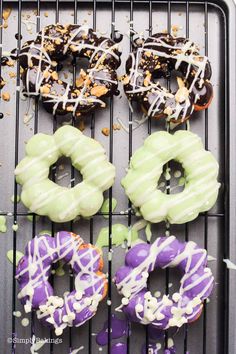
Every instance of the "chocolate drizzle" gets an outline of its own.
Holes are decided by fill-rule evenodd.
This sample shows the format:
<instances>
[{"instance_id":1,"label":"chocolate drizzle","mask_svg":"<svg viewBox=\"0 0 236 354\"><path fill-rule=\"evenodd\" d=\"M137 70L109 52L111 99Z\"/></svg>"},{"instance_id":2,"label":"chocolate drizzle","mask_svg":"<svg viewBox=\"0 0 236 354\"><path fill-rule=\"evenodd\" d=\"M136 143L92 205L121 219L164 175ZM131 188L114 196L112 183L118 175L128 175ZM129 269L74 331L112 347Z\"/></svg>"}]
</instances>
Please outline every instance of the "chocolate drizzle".
<instances>
[{"instance_id":1,"label":"chocolate drizzle","mask_svg":"<svg viewBox=\"0 0 236 354\"><path fill-rule=\"evenodd\" d=\"M192 41L180 37L176 38L168 34L157 33L149 37L145 40L135 40L135 51L131 53L126 63L126 74L123 79L125 92L129 100L139 101L144 111L149 117L160 118L165 118L176 123L182 122L189 118L194 109L199 110L207 108L212 98L213 92L212 86L209 81L211 77L211 67L208 58L199 54L199 49ZM155 81L161 78L170 78L172 70L178 72L178 89L175 93L162 87L160 83Z\"/></svg>"},{"instance_id":2,"label":"chocolate drizzle","mask_svg":"<svg viewBox=\"0 0 236 354\"><path fill-rule=\"evenodd\" d=\"M26 42L23 46L20 53L20 64L23 69L22 78L24 89L24 93L29 96L41 96L45 109L50 113L63 115L71 112L73 116L78 116L90 112L95 109L106 106L103 98L117 94L118 85L116 71L120 64L120 53L117 44L109 38L100 36L91 29L85 26L75 25L62 25L58 24L48 26L38 33L36 40ZM77 58L86 58L90 61L87 71L81 70L79 78L76 81L76 88L60 79L57 73L59 69L60 61L65 59L68 55Z\"/></svg>"}]
</instances>

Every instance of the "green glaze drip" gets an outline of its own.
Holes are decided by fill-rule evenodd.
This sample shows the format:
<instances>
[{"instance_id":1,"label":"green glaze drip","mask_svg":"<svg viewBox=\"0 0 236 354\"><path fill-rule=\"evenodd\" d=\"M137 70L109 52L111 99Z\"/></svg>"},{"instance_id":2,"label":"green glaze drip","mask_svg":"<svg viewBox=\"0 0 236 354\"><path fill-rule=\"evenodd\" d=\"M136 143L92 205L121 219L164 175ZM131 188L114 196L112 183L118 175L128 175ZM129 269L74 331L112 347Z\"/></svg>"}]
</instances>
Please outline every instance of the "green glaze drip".
<instances>
[{"instance_id":1,"label":"green glaze drip","mask_svg":"<svg viewBox=\"0 0 236 354\"><path fill-rule=\"evenodd\" d=\"M130 228L132 229L129 229L125 226L121 224L116 224L112 225L112 245L116 246L120 246L121 245L126 241L131 244L136 241L137 241L138 237L138 233L136 229ZM109 245L109 227L105 227L101 229L97 239L96 246L100 248L101 249L104 247L108 247Z\"/></svg>"},{"instance_id":2,"label":"green glaze drip","mask_svg":"<svg viewBox=\"0 0 236 354\"><path fill-rule=\"evenodd\" d=\"M100 210L103 214L104 213L108 215L103 215L104 218L109 218L109 198L107 198L104 202ZM117 204L117 200L114 198L112 198L112 213L116 208Z\"/></svg>"},{"instance_id":3,"label":"green glaze drip","mask_svg":"<svg viewBox=\"0 0 236 354\"><path fill-rule=\"evenodd\" d=\"M17 231L19 227L19 225L17 224L13 224L12 226L12 230L15 231Z\"/></svg>"},{"instance_id":4,"label":"green glaze drip","mask_svg":"<svg viewBox=\"0 0 236 354\"><path fill-rule=\"evenodd\" d=\"M1 216L0 214L0 231L1 233L5 233L7 231L6 218L5 216Z\"/></svg>"},{"instance_id":5,"label":"green glaze drip","mask_svg":"<svg viewBox=\"0 0 236 354\"><path fill-rule=\"evenodd\" d=\"M16 200L17 203L21 202L20 201L20 197L21 196L17 195ZM13 194L11 197L11 202L14 203L15 199Z\"/></svg>"},{"instance_id":6,"label":"green glaze drip","mask_svg":"<svg viewBox=\"0 0 236 354\"><path fill-rule=\"evenodd\" d=\"M22 252L16 250L15 255L16 253L16 266L17 266L20 260L24 255ZM14 252L13 250L9 250L7 253L7 257L9 261L13 264Z\"/></svg>"},{"instance_id":7,"label":"green glaze drip","mask_svg":"<svg viewBox=\"0 0 236 354\"><path fill-rule=\"evenodd\" d=\"M33 215L27 215L27 219L32 222L33 222ZM38 221L39 220L39 216L37 215L35 215L35 221Z\"/></svg>"},{"instance_id":8,"label":"green glaze drip","mask_svg":"<svg viewBox=\"0 0 236 354\"><path fill-rule=\"evenodd\" d=\"M152 235L151 227L151 223L147 223L145 230L147 241L149 241L150 243Z\"/></svg>"},{"instance_id":9,"label":"green glaze drip","mask_svg":"<svg viewBox=\"0 0 236 354\"><path fill-rule=\"evenodd\" d=\"M39 235L45 235L52 236L52 232L49 230L43 230L39 232Z\"/></svg>"}]
</instances>

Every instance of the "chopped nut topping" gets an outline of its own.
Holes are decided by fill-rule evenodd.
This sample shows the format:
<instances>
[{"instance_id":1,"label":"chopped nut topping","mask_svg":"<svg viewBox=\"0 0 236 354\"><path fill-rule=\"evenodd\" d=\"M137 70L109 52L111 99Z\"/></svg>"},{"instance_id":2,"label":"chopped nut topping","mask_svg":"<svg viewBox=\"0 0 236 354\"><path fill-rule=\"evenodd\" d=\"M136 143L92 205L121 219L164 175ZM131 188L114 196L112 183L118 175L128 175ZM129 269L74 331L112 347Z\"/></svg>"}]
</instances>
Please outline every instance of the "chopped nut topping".
<instances>
[{"instance_id":1,"label":"chopped nut topping","mask_svg":"<svg viewBox=\"0 0 236 354\"><path fill-rule=\"evenodd\" d=\"M5 101L10 101L10 94L8 92L4 92L3 94L2 92L2 99Z\"/></svg>"},{"instance_id":2,"label":"chopped nut topping","mask_svg":"<svg viewBox=\"0 0 236 354\"><path fill-rule=\"evenodd\" d=\"M147 51L143 54L145 54L145 56L150 57L152 55L151 51Z\"/></svg>"},{"instance_id":3,"label":"chopped nut topping","mask_svg":"<svg viewBox=\"0 0 236 354\"><path fill-rule=\"evenodd\" d=\"M3 10L3 12L2 16L5 21L8 19L11 13L12 9L11 8L7 8Z\"/></svg>"},{"instance_id":4,"label":"chopped nut topping","mask_svg":"<svg viewBox=\"0 0 236 354\"><path fill-rule=\"evenodd\" d=\"M50 92L50 88L47 86L45 85L41 87L40 90L42 94L49 94Z\"/></svg>"},{"instance_id":5,"label":"chopped nut topping","mask_svg":"<svg viewBox=\"0 0 236 354\"><path fill-rule=\"evenodd\" d=\"M177 77L177 81L179 89L180 88L185 87L183 79L179 77Z\"/></svg>"},{"instance_id":6,"label":"chopped nut topping","mask_svg":"<svg viewBox=\"0 0 236 354\"><path fill-rule=\"evenodd\" d=\"M10 60L9 59L6 63L7 66L12 67L14 66L14 61Z\"/></svg>"},{"instance_id":7,"label":"chopped nut topping","mask_svg":"<svg viewBox=\"0 0 236 354\"><path fill-rule=\"evenodd\" d=\"M48 71L44 71L43 73L43 77L46 78L47 78L51 75L50 74Z\"/></svg>"},{"instance_id":8,"label":"chopped nut topping","mask_svg":"<svg viewBox=\"0 0 236 354\"><path fill-rule=\"evenodd\" d=\"M148 72L144 80L144 85L145 87L149 86L151 77L151 73L149 72Z\"/></svg>"},{"instance_id":9,"label":"chopped nut topping","mask_svg":"<svg viewBox=\"0 0 236 354\"><path fill-rule=\"evenodd\" d=\"M58 74L55 70L54 73L53 71L51 75L54 80L58 80Z\"/></svg>"},{"instance_id":10,"label":"chopped nut topping","mask_svg":"<svg viewBox=\"0 0 236 354\"><path fill-rule=\"evenodd\" d=\"M76 78L76 87L80 87L84 84L84 80L82 76L78 76L80 77Z\"/></svg>"},{"instance_id":11,"label":"chopped nut topping","mask_svg":"<svg viewBox=\"0 0 236 354\"><path fill-rule=\"evenodd\" d=\"M108 128L104 128L106 127L102 128L102 129L101 131L103 135L108 136L109 136L110 132L110 129Z\"/></svg>"},{"instance_id":12,"label":"chopped nut topping","mask_svg":"<svg viewBox=\"0 0 236 354\"><path fill-rule=\"evenodd\" d=\"M113 124L113 130L120 130L121 129L121 125L119 124L115 124L117 123Z\"/></svg>"},{"instance_id":13,"label":"chopped nut topping","mask_svg":"<svg viewBox=\"0 0 236 354\"><path fill-rule=\"evenodd\" d=\"M93 87L91 90L91 94L97 96L95 97L100 97L104 95L108 92L108 89L104 86L95 86L97 87Z\"/></svg>"},{"instance_id":14,"label":"chopped nut topping","mask_svg":"<svg viewBox=\"0 0 236 354\"><path fill-rule=\"evenodd\" d=\"M123 78L123 82L125 85L129 83L129 78L130 77L126 76Z\"/></svg>"},{"instance_id":15,"label":"chopped nut topping","mask_svg":"<svg viewBox=\"0 0 236 354\"><path fill-rule=\"evenodd\" d=\"M73 112L74 108L73 105L69 105L71 106L67 106L66 109L68 112Z\"/></svg>"},{"instance_id":16,"label":"chopped nut topping","mask_svg":"<svg viewBox=\"0 0 236 354\"><path fill-rule=\"evenodd\" d=\"M62 40L59 38L58 37L55 41L56 44L59 45L61 44Z\"/></svg>"}]
</instances>

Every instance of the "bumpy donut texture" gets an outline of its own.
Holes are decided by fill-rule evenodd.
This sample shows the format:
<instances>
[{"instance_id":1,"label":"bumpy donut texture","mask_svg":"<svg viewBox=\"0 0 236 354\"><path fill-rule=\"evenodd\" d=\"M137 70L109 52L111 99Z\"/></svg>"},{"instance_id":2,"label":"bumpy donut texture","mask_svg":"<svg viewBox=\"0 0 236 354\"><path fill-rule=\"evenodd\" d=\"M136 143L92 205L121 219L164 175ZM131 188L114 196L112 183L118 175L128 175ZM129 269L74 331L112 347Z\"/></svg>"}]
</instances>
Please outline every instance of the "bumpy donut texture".
<instances>
[{"instance_id":1,"label":"bumpy donut texture","mask_svg":"<svg viewBox=\"0 0 236 354\"><path fill-rule=\"evenodd\" d=\"M217 181L219 167L217 162L211 153L204 149L201 139L195 134L188 131L179 130L172 135L166 132L157 132L152 134L145 140L144 145L135 152L131 159L129 169L127 174L122 180L122 184L128 197L139 210L144 218L149 221L155 223L165 220L173 224L179 224L188 222L196 218L200 212L204 212L208 210L215 204L218 194L218 190L220 185ZM182 192L175 194L167 194L157 189L157 183L163 171L163 167L169 160L175 160L181 164L185 172L185 187Z\"/></svg>"},{"instance_id":2,"label":"bumpy donut texture","mask_svg":"<svg viewBox=\"0 0 236 354\"><path fill-rule=\"evenodd\" d=\"M193 110L199 110L206 109L209 105L213 96L213 88L209 81L211 77L211 67L208 58L199 54L199 48L191 41L185 38L177 37L173 37L169 34L157 33L148 38L144 41L139 41L137 46L134 51L130 55L126 63L126 74L124 78L124 90L129 100L135 100L140 103L144 111L149 117L160 118L165 118L175 123L179 123L184 121L189 118ZM179 76L178 81L179 88L176 92L172 92L161 86L157 79L169 77L172 70L177 71Z\"/></svg>"},{"instance_id":3,"label":"bumpy donut texture","mask_svg":"<svg viewBox=\"0 0 236 354\"><path fill-rule=\"evenodd\" d=\"M21 200L26 207L37 214L48 216L52 221L59 222L64 222L72 220L77 216L89 217L95 214L100 208L103 202L103 192L113 185L115 174L115 168L112 164L108 162L105 151L101 144L95 140L83 135L81 131L71 126L63 126L56 131L53 136L40 133L33 136L28 142L26 146L26 156L18 165L15 170L16 181L22 185ZM72 188L68 188L58 185L49 179L50 166L54 164L62 155L70 158L74 167L82 173L83 181Z\"/></svg>"},{"instance_id":4,"label":"bumpy donut texture","mask_svg":"<svg viewBox=\"0 0 236 354\"><path fill-rule=\"evenodd\" d=\"M157 238L153 244L140 243L129 250L126 255L125 260L125 266L123 266L116 272L115 281L119 293L123 295L122 304L122 309L131 321L138 322L146 325L151 323L159 329L167 329L171 327L180 327L185 323L194 321L200 316L202 309L202 302L209 297L212 291L214 283L214 279L211 271L207 266L207 254L206 250L200 248L193 242L182 243L173 236ZM150 272L158 268L171 268L178 267L182 275L179 291L170 296L166 295L158 299L151 294L147 287L147 280Z\"/></svg>"},{"instance_id":5,"label":"bumpy donut texture","mask_svg":"<svg viewBox=\"0 0 236 354\"><path fill-rule=\"evenodd\" d=\"M75 25L69 25L53 24L43 28L34 41L29 41L24 44L19 55L20 65L22 69L22 78L24 87L23 91L26 95L35 97L41 96L45 109L50 113L63 115L71 112L73 116L79 116L82 114L88 113L100 107L106 107L104 98L117 93L117 79L116 70L120 64L120 53L118 48L118 44L106 37L100 36L91 29L85 26ZM57 71L58 63L70 55L81 58L87 58L89 61L89 66L86 72L82 69L79 77L76 81L75 87L59 79Z\"/></svg>"},{"instance_id":6,"label":"bumpy donut texture","mask_svg":"<svg viewBox=\"0 0 236 354\"><path fill-rule=\"evenodd\" d=\"M55 238L47 235L37 236L28 243L25 250L25 254L19 262L16 271L16 278L19 284L19 290L18 297L24 306L26 312L37 311L37 317L44 325L55 329L56 335L61 335L63 331L67 326L71 327L73 326L78 327L95 315L99 303L107 293L107 281L104 273L102 273L103 263L100 250L90 244L86 244L80 236L66 231L61 231L56 234ZM49 282L52 265L60 260L63 261L71 266L75 277L75 290L65 293L63 297L55 296L53 288Z\"/></svg>"}]
</instances>

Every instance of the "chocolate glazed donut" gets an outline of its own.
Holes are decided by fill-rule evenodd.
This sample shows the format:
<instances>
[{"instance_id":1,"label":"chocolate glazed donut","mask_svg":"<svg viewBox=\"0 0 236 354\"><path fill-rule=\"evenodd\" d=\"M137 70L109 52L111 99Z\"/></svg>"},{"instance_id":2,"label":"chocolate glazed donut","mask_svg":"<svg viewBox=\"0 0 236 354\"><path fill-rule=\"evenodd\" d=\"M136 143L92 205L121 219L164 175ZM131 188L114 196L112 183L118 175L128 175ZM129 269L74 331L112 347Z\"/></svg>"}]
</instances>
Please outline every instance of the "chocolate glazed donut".
<instances>
[{"instance_id":1,"label":"chocolate glazed donut","mask_svg":"<svg viewBox=\"0 0 236 354\"><path fill-rule=\"evenodd\" d=\"M164 118L174 123L180 123L188 119L194 110L202 110L208 108L213 96L213 88L209 81L211 77L211 66L207 57L200 55L198 47L191 41L185 38L173 37L169 34L156 33L145 40L136 40L134 43L135 51L131 53L126 63L126 74L123 79L125 93L130 101L138 101L141 105L143 110L149 117L160 118ZM161 86L157 79L170 77L171 71L176 71L178 76L177 80L179 88L176 92L172 92Z\"/></svg>"},{"instance_id":2,"label":"chocolate glazed donut","mask_svg":"<svg viewBox=\"0 0 236 354\"><path fill-rule=\"evenodd\" d=\"M106 105L103 99L118 93L117 88L118 84L116 70L120 64L120 52L118 48L118 44L109 38L100 36L91 29L85 26L75 25L63 25L58 24L45 27L42 31L38 33L36 40L27 42L23 45L19 57L22 75L21 75L24 87L23 92L28 96L41 96L44 107L50 113L63 115L71 112L73 116L79 116L90 112L100 107L105 107ZM90 61L87 71L81 70L75 87L59 79L57 71L59 62L63 60L69 55L80 58L86 58Z\"/></svg>"}]
</instances>

